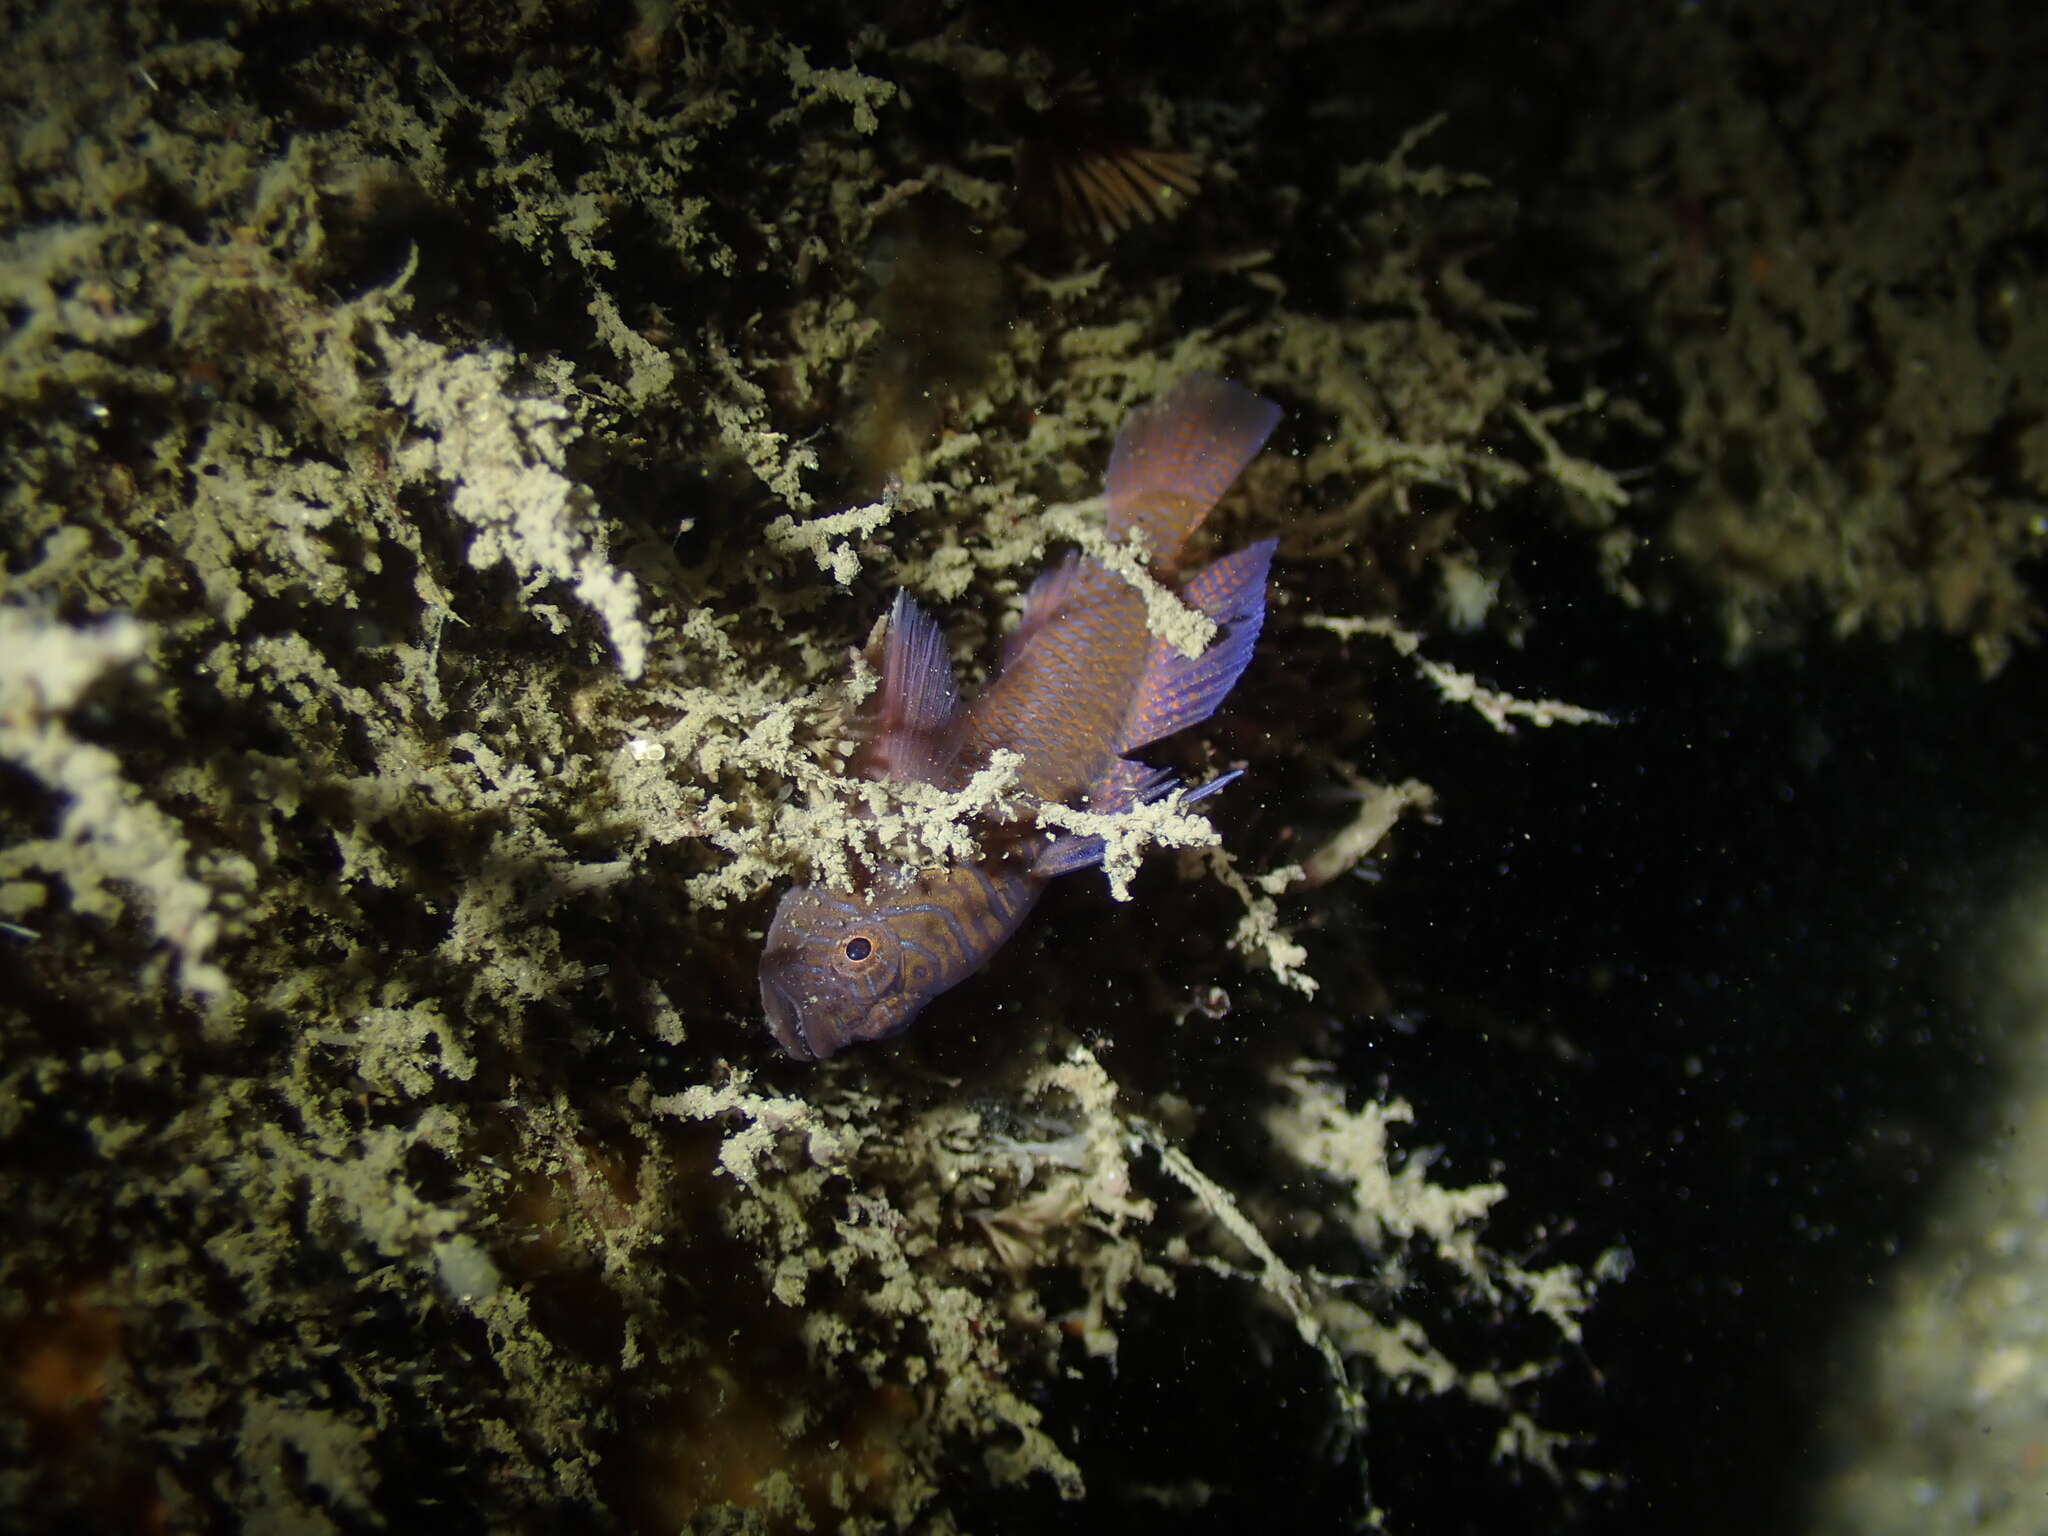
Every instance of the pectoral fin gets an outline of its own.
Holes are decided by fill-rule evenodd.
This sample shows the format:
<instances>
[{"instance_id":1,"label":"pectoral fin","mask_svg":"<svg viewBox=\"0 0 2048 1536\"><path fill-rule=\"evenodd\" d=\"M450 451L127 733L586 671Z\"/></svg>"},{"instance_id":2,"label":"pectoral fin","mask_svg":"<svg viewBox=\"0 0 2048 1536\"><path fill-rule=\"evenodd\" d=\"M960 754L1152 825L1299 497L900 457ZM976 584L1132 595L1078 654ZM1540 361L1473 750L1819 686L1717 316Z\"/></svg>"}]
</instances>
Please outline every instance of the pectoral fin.
<instances>
[{"instance_id":1,"label":"pectoral fin","mask_svg":"<svg viewBox=\"0 0 2048 1536\"><path fill-rule=\"evenodd\" d=\"M1178 786L1178 779L1170 770L1149 768L1120 758L1105 777L1106 791L1091 797L1090 808L1107 811L1122 810L1159 799ZM1101 836L1069 833L1053 837L1032 863L1031 874L1046 879L1101 864L1106 850ZM1188 794L1182 803L1188 805L1199 802L1240 776L1241 769L1222 774Z\"/></svg>"}]
</instances>

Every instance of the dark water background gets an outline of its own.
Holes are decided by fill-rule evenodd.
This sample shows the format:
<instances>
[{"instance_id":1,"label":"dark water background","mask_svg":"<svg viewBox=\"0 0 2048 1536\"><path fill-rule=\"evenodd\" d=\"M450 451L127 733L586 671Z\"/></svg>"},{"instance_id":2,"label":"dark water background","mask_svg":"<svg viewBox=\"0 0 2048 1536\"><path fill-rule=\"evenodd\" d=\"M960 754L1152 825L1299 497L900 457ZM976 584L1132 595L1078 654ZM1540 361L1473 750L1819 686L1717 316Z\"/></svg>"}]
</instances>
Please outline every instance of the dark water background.
<instances>
[{"instance_id":1,"label":"dark water background","mask_svg":"<svg viewBox=\"0 0 2048 1536\"><path fill-rule=\"evenodd\" d=\"M1913 1238L1949 1170L1997 1120L1999 1084L1975 1015L1985 927L2048 847L2041 806L2043 658L2027 651L1988 683L1956 643L1817 644L1728 666L1715 633L1617 611L1570 552L1532 554L1519 572L1539 617L1521 650L1487 638L1431 642L1439 657L1524 696L1563 698L1622 716L1616 728L1524 729L1504 743L1474 715L1444 714L1419 687L1379 701L1380 777L1421 776L1439 791L1436 823L1403 831L1398 857L1358 900L1360 932L1317 936L1319 970L1334 943L1365 944L1393 995L1385 1016L1343 1021L1347 1073L1413 1101L1445 1184L1504 1177L1512 1193L1486 1236L1536 1268L1626 1244L1635 1267L1589 1314L1584 1345L1537 1390L1541 1423L1587 1436L1565 1461L1612 1478L1593 1492L1487 1465L1498 1418L1458 1403L1407 1399L1377 1408L1368 1451L1372 1494L1399 1531L1802 1529L1805 1496L1829 1460L1821 1416L1846 1381L1845 1344L1886 1266ZM1262 1351L1227 1320L1243 1300L1196 1280L1181 1287L1170 1329L1129 1328L1116 1382L1076 1394L1080 1446L1131 1476L1212 1468L1218 1489L1200 1510L1088 1500L1087 1529L1343 1529L1356 1503L1357 1473L1313 1450L1328 1403L1311 1366ZM1487 1349L1485 1325L1420 1274L1412 1298L1444 1344ZM1043 1510L1066 1529L1084 1511Z\"/></svg>"}]
</instances>

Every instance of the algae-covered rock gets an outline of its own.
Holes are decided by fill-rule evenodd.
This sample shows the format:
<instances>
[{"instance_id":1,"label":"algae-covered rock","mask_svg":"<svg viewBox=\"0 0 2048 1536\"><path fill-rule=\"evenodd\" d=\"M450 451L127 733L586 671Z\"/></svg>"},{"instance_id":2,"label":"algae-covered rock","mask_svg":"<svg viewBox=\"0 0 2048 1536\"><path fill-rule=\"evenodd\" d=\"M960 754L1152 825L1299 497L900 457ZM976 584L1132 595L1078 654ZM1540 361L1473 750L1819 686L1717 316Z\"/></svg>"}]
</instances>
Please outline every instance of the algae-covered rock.
<instances>
[{"instance_id":1,"label":"algae-covered rock","mask_svg":"<svg viewBox=\"0 0 2048 1536\"><path fill-rule=\"evenodd\" d=\"M994 1530L1260 1509L1272 1480L1302 1477L1330 1518L1376 1520L1375 1429L1419 1405L1481 1425L1499 1460L1585 1487L1604 1469L1546 1402L1598 1282L1624 1271L1620 1233L1578 1232L1534 1255L1542 1212L1497 1225L1517 1170L1439 1168L1398 1084L1346 1081L1332 1064L1384 995L1353 872L1431 798L1375 724L1388 691L1496 726L1612 723L1589 701L1535 700L1437 659L1433 630L1521 635L1540 620L1514 570L1532 528L1629 592L1651 521L1621 457L1663 425L1706 453L1698 399L1665 424L1599 372L1596 335L1512 256L1528 227L1468 123L1419 76L1368 100L1352 66L1405 23L1205 7L1169 22L945 6L749 8L643 4L11 8L0 156L0 773L0 1161L10 1189L0 1263L0 1510L12 1525L391 1529L424 1511L470 1529ZM1273 614L1240 698L1176 751L1184 768L1245 767L1230 796L1101 824L1078 806L1048 816L1111 839L1114 885L1075 879L1041 926L1115 941L1011 953L902 1042L807 1071L776 1057L753 988L767 897L785 881L971 856L1003 763L955 794L847 778L848 729L874 678L859 649L899 586L940 612L960 668L982 676L1032 577L1062 544L1091 543L1107 446L1128 414L1192 369L1228 374L1282 403L1287 421L1217 517L1219 544L1279 536ZM1247 1425L1244 1464L1121 1446L1099 1417L1136 1336L1150 1359L1223 1348L1258 1372L1190 1371L1184 1412ZM2006 539L1950 625L1994 647L2018 632Z\"/></svg>"}]
</instances>

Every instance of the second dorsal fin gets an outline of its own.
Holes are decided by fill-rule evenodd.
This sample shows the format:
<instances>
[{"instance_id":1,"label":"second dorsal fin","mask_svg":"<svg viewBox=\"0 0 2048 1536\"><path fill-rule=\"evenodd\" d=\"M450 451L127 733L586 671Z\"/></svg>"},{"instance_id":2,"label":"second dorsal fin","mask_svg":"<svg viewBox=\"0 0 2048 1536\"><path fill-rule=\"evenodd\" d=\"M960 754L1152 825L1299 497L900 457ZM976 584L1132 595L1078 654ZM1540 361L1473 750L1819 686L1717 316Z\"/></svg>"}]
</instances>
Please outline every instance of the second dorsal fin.
<instances>
[{"instance_id":1,"label":"second dorsal fin","mask_svg":"<svg viewBox=\"0 0 2048 1536\"><path fill-rule=\"evenodd\" d=\"M1263 622L1266 582L1275 541L1269 537L1217 560L1190 578L1180 590L1181 599L1218 623L1218 633L1210 645L1196 657L1188 658L1163 639L1154 639L1144 675L1130 709L1119 751L1128 752L1206 719L1229 693L1250 660Z\"/></svg>"}]
</instances>

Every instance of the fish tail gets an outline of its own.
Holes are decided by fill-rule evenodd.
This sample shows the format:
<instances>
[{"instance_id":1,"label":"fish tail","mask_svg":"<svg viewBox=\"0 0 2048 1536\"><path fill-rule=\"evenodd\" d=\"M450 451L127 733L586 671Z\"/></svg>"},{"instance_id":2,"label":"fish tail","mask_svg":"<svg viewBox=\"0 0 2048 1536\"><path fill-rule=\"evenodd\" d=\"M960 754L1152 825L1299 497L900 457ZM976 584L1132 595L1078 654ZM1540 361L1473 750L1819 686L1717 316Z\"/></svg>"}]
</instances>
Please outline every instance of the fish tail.
<instances>
[{"instance_id":1,"label":"fish tail","mask_svg":"<svg viewBox=\"0 0 2048 1536\"><path fill-rule=\"evenodd\" d=\"M1282 413L1278 406L1233 383L1199 372L1185 377L1119 432L1106 480L1109 534L1121 540L1134 528L1144 529L1155 569L1172 570L1189 536L1262 447Z\"/></svg>"}]
</instances>

